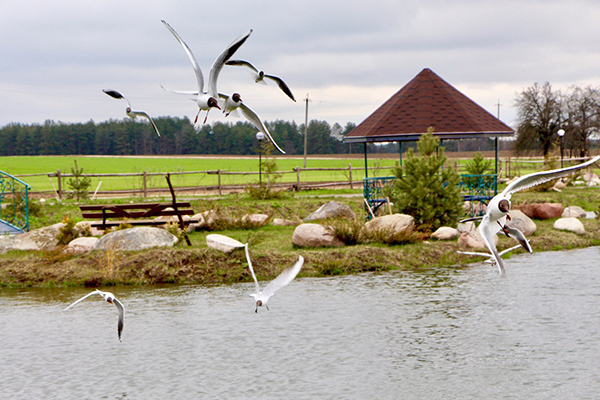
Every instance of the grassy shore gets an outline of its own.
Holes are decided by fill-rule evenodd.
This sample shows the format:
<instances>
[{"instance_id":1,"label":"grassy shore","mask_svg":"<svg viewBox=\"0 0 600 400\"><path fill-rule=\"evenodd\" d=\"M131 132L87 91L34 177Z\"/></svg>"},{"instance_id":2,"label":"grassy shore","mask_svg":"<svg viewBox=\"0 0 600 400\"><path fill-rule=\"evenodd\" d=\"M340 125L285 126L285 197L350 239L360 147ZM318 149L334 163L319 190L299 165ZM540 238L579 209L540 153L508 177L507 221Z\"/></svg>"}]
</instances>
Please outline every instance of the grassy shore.
<instances>
[{"instance_id":1,"label":"grassy shore","mask_svg":"<svg viewBox=\"0 0 600 400\"><path fill-rule=\"evenodd\" d=\"M404 245L389 246L377 243L362 244L340 248L308 249L295 249L290 241L295 227L277 227L269 225L258 229L227 228L217 232L201 231L190 234L191 248L183 242L173 248L158 248L136 252L94 252L78 256L69 255L59 250L45 252L13 251L0 256L0 287L28 287L126 285L217 283L251 281L242 250L226 255L206 246L206 234L221 233L250 244L252 258L259 279L271 279L283 269L293 264L299 255L304 255L306 262L299 276L318 277L374 271L407 270L417 271L454 266L458 268L472 267L468 264L482 259L457 254L459 247L456 241L442 242L430 240ZM363 216L362 198L357 191L313 191L282 199L265 201L251 200L244 194L228 195L218 199L195 199L191 201L195 212L216 209L234 218L249 213L261 212L276 217L299 221L324 203L334 200L351 206L359 216ZM554 220L536 221L538 229L530 239L535 252L580 248L600 245L600 219L582 220L587 234L581 235L552 229ZM600 189L569 188L561 192L537 192L519 193L513 196L513 204L537 202L561 202L564 206L577 205L587 210L599 211L600 203ZM49 201L32 218L32 229L60 222L65 214L70 214L73 219L81 220L78 204L67 201L60 203ZM514 245L510 239L501 236L499 249Z\"/></svg>"}]
</instances>

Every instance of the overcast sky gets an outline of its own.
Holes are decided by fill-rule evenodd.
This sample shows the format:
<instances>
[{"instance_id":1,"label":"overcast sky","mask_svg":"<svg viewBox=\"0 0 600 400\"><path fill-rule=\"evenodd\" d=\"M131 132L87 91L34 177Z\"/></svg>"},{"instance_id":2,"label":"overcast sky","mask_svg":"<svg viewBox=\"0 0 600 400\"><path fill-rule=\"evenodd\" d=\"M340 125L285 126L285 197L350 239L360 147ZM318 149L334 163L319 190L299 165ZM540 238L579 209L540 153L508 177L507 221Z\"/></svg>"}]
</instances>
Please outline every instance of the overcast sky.
<instances>
[{"instance_id":1,"label":"overcast sky","mask_svg":"<svg viewBox=\"0 0 600 400\"><path fill-rule=\"evenodd\" d=\"M4 2L0 16L0 127L9 123L81 122L124 118L125 103L106 96L101 89L116 89L128 97L135 109L143 109L153 116L194 117L198 107L186 97L163 92L161 84L171 89L194 90L197 86L191 65L182 48L160 21L166 19L190 46L206 77L213 61L228 44L250 28L255 31L233 57L249 60L265 71L282 77L290 86L298 102L292 102L275 85L256 85L244 67L225 67L219 81L219 91L241 93L244 101L266 121L281 120L304 122L306 96L310 96L309 118L342 124L362 121L424 68L429 68L495 116L500 102L500 119L514 127L516 111L513 105L516 93L536 83L550 82L555 88L566 88L574 84L600 86L600 3L594 0L548 1L405 0L353 1L308 0L296 1L268 0L219 1L191 0L108 0L92 1L70 0L23 0ZM221 114L212 110L208 121L228 121Z\"/></svg>"}]
</instances>

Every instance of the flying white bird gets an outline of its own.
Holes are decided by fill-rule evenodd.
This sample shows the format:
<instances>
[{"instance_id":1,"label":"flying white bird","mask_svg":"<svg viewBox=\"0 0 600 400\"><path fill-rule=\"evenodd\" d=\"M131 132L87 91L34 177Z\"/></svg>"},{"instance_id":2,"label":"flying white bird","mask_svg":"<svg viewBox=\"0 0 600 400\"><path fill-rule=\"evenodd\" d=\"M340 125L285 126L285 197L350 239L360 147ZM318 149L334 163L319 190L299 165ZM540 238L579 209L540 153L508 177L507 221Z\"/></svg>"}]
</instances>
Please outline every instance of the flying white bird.
<instances>
[{"instance_id":1,"label":"flying white bird","mask_svg":"<svg viewBox=\"0 0 600 400\"><path fill-rule=\"evenodd\" d=\"M249 68L254 72L253 77L256 83L267 83L263 80L266 78L271 80L275 82L284 93L291 99L295 102L296 101L291 91L288 86L280 77L273 75L267 74L263 71L257 69L254 65L247 61L243 60L231 60L227 62L226 61L226 65L235 66L244 66Z\"/></svg>"},{"instance_id":2,"label":"flying white bird","mask_svg":"<svg viewBox=\"0 0 600 400\"><path fill-rule=\"evenodd\" d=\"M110 303L115 305L118 311L118 337L121 342L121 336L124 324L124 306L112 293L100 291L96 289L96 290L86 295L73 303L63 310L65 311L69 309L87 298L95 294L102 296L104 300Z\"/></svg>"},{"instance_id":3,"label":"flying white bird","mask_svg":"<svg viewBox=\"0 0 600 400\"><path fill-rule=\"evenodd\" d=\"M199 108L198 114L196 116L194 123L196 123L199 115L202 110L208 111L203 123L206 123L208 112L211 108L215 108L222 109L219 105L219 94L217 88L217 80L225 62L229 60L250 35L252 32L252 29L232 42L214 61L209 73L208 83L205 91L204 77L200 68L190 48L181 38L178 34L166 21L162 20L162 22L165 26L175 37L182 46L192 64L195 73L198 86L198 90L194 92L178 91L173 91L174 93L192 95L196 96L195 100Z\"/></svg>"},{"instance_id":4,"label":"flying white bird","mask_svg":"<svg viewBox=\"0 0 600 400\"><path fill-rule=\"evenodd\" d=\"M292 282L302 267L305 259L300 255L298 261L291 267L285 270L281 273L264 288L261 292L260 287L253 269L248 250L248 243L245 246L245 252L249 268L256 285L256 293L249 294L255 299L256 303L255 314L260 306L264 306L268 309L267 303L272 296L280 289Z\"/></svg>"},{"instance_id":5,"label":"flying white bird","mask_svg":"<svg viewBox=\"0 0 600 400\"><path fill-rule=\"evenodd\" d=\"M285 270L267 285L263 291L260 290L260 287L253 268L248 249L248 243L244 244L227 236L218 234L212 234L207 236L207 243L211 242L215 243L223 249L241 248L245 248L245 253L250 271L256 286L256 293L249 294L255 299L256 307L255 312L257 312L259 306L264 306L268 309L267 304L269 300L275 293L277 291L292 282L299 272L302 267L305 259L300 255L298 261L291 267Z\"/></svg>"},{"instance_id":6,"label":"flying white bird","mask_svg":"<svg viewBox=\"0 0 600 400\"><path fill-rule=\"evenodd\" d=\"M120 92L113 90L103 90L103 92L112 97L116 99L122 99L126 101L128 105L126 109L126 115L135 120L137 116L143 117L149 120L155 131L159 137L161 136L159 131L156 125L150 116L144 111L137 111L133 110L130 103L128 99L123 96Z\"/></svg>"},{"instance_id":7,"label":"flying white bird","mask_svg":"<svg viewBox=\"0 0 600 400\"><path fill-rule=\"evenodd\" d=\"M490 251L492 258L498 266L501 275L505 273L504 265L495 245L494 236L502 230L506 235L517 240L524 249L531 253L532 249L522 232L517 229L506 226L506 221L511 219L509 213L511 204L510 200L513 193L521 191L546 182L555 179L565 176L575 171L588 166L600 160L600 156L597 156L592 159L577 165L565 168L538 172L526 175L510 182L502 192L491 199L487 208L486 213L483 217L478 229L486 245Z\"/></svg>"}]
</instances>

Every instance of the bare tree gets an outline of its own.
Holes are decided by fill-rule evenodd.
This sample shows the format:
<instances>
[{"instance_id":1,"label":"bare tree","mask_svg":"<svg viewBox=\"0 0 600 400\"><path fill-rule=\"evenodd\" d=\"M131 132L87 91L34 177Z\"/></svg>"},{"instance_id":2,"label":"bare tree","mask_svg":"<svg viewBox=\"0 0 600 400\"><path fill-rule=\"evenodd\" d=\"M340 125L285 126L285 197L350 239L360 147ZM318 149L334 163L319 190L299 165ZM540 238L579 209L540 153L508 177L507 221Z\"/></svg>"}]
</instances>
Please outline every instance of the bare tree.
<instances>
[{"instance_id":1,"label":"bare tree","mask_svg":"<svg viewBox=\"0 0 600 400\"><path fill-rule=\"evenodd\" d=\"M600 90L589 86L583 88L576 86L572 86L563 101L563 112L565 116L565 121L563 127L565 131L565 143L571 154L576 156L583 157L587 155L589 150L589 137L600 130Z\"/></svg>"},{"instance_id":2,"label":"bare tree","mask_svg":"<svg viewBox=\"0 0 600 400\"><path fill-rule=\"evenodd\" d=\"M552 145L557 139L556 133L561 127L562 118L561 107L561 95L560 91L553 91L551 84L547 82L540 86L537 83L518 94L515 100L518 114L517 139L515 146L517 151L522 151L534 148L541 148L545 157L550 152Z\"/></svg>"}]
</instances>

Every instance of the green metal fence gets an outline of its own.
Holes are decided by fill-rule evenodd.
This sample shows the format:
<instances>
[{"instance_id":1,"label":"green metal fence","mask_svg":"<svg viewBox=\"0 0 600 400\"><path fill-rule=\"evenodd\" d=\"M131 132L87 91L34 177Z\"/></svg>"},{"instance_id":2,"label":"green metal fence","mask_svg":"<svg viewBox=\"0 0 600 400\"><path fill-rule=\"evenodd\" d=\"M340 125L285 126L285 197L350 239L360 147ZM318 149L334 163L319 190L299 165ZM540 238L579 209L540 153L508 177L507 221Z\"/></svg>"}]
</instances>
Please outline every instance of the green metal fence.
<instances>
[{"instance_id":1,"label":"green metal fence","mask_svg":"<svg viewBox=\"0 0 600 400\"><path fill-rule=\"evenodd\" d=\"M0 234L19 233L29 230L29 210L28 193L31 188L28 184L0 170Z\"/></svg>"}]
</instances>

